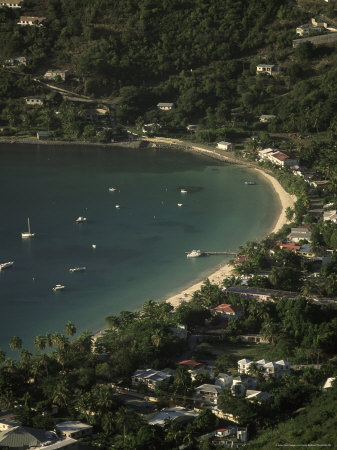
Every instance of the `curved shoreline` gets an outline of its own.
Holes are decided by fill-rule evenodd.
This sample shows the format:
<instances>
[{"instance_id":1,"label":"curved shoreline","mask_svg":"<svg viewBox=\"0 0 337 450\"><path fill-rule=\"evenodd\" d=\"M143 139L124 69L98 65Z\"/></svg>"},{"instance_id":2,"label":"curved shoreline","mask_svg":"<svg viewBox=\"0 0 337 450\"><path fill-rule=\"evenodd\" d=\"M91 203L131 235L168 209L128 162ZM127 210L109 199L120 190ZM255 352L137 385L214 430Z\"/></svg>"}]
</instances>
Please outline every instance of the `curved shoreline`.
<instances>
[{"instance_id":1,"label":"curved shoreline","mask_svg":"<svg viewBox=\"0 0 337 450\"><path fill-rule=\"evenodd\" d=\"M281 212L272 228L266 235L277 232L280 229L288 222L286 218L286 209L293 206L296 200L296 196L288 194L274 176L257 167L255 163L241 160L229 153L218 150L210 146L184 141L178 139L158 138L147 138L126 142L118 142L105 144L101 143L62 141L40 141L36 139L29 140L23 139L14 140L9 138L0 139L0 144L10 144L53 145L64 146L68 145L102 147L106 148L121 147L131 147L135 148L148 147L174 146L190 152L204 155L225 162L243 165L257 171L272 187L279 199ZM220 266L206 277L199 281L166 298L158 300L169 302L176 308L183 301L187 301L191 300L194 292L200 289L200 288L207 278L214 284L221 285L224 278L231 275L233 268L230 264L225 264ZM102 335L105 331L101 330L94 334L94 339Z\"/></svg>"},{"instance_id":2,"label":"curved shoreline","mask_svg":"<svg viewBox=\"0 0 337 450\"><path fill-rule=\"evenodd\" d=\"M276 193L278 195L281 207L281 211L279 216L276 220L275 224L271 230L266 235L279 231L288 221L286 217L286 210L288 207L292 207L297 197L286 192L277 179L260 169L254 168L262 176L268 181ZM183 301L188 301L192 299L193 293L201 288L206 279L198 282L167 298L164 300L170 303L176 308ZM230 276L233 271L233 266L226 264L221 266L207 277L212 284L221 285L224 278Z\"/></svg>"}]
</instances>

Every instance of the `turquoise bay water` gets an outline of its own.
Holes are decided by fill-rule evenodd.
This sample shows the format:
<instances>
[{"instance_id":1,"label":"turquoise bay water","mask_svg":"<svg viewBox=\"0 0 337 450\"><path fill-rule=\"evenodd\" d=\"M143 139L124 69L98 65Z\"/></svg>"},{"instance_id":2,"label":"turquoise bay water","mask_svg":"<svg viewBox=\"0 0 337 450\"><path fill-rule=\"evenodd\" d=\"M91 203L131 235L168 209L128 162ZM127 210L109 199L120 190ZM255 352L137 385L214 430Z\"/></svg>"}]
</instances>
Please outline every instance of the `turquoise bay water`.
<instances>
[{"instance_id":1,"label":"turquoise bay water","mask_svg":"<svg viewBox=\"0 0 337 450\"><path fill-rule=\"evenodd\" d=\"M225 260L218 256L188 259L183 252L195 249L209 251L234 250L248 240L260 239L273 224L280 207L275 194L266 181L253 171L240 167L224 165L208 158L175 150L139 150L124 148L109 149L93 147L7 145L0 148L1 211L0 230L0 262L15 261L15 267L0 272L0 347L7 352L10 336L17 335L23 339L25 347L31 349L34 336L48 332L62 331L68 319L75 323L79 331L87 330L94 332L104 325L104 316L138 308L148 299L161 299L203 277ZM36 238L21 240L21 232L27 230L27 217L30 217L32 231L37 233ZM69 273L69 267L86 266L87 271L79 273ZM51 288L59 283L66 285L66 290L54 293ZM87 216L87 223L75 224L77 216ZM255 186L245 186L244 180L257 181ZM180 193L181 188L188 189L187 195ZM118 189L112 193L107 190L112 186Z\"/></svg>"}]
</instances>

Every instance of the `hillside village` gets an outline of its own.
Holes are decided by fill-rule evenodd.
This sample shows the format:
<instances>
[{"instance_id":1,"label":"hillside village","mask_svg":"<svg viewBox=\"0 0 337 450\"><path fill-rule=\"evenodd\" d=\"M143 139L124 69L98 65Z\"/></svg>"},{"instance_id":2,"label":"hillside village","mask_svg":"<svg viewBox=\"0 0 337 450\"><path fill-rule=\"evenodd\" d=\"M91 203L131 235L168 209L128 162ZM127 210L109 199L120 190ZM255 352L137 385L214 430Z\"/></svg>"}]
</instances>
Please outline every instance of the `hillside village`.
<instances>
[{"instance_id":1,"label":"hillside village","mask_svg":"<svg viewBox=\"0 0 337 450\"><path fill-rule=\"evenodd\" d=\"M333 445L336 440L334 425L336 411L337 339L337 241L336 76L337 5L330 1L298 1L297 6L279 0L273 5L262 4L270 18L265 17L255 1L245 15L225 2L233 22L251 23L226 46L222 39L209 48L209 60L204 60L199 47L171 49L169 24L163 23L162 49L151 47L151 33L160 33L155 25L158 12L150 2L116 2L115 9L128 32L123 33L109 15L111 27L99 20L98 5L83 6L83 19L75 23L78 11L70 1L68 6L27 0L0 1L0 36L5 44L0 51L0 142L68 141L107 144L134 141L140 145L158 145L158 138L178 138L182 147L199 143L217 154L271 172L298 201L287 212L289 224L260 242L248 242L231 261L234 274L217 287L207 280L189 302L183 301L175 310L169 303L146 302L141 310L107 317L105 334L97 338L85 333L77 337L74 325L68 323L64 332L35 337L35 355L23 349L19 337L13 336L10 347L19 353L17 362L0 352L0 448L99 448L144 449L273 448L277 445ZM196 2L194 13L201 24L203 2ZM246 30L251 39L240 44L240 38ZM252 28L255 13L264 20ZM79 54L71 54L74 42L80 47ZM135 44L142 35L144 50ZM128 37L131 46L128 53L124 44ZM88 42L92 54L86 53L84 42ZM136 64L143 57L144 71ZM175 13L166 5L172 21ZM135 48L142 54L133 60ZM217 24L227 30L231 23ZM218 57L217 44L225 57ZM161 56L151 61L148 54ZM186 38L179 26L177 33ZM201 40L206 36L197 29Z\"/></svg>"}]
</instances>

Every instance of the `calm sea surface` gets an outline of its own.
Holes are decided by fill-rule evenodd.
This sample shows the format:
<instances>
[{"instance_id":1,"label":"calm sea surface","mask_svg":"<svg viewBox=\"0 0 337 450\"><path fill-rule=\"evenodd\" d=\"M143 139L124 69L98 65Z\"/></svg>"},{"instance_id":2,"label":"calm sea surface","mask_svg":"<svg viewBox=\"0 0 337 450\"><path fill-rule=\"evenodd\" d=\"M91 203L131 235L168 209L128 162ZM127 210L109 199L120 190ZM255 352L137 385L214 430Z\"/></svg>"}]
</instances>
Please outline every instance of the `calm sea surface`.
<instances>
[{"instance_id":1,"label":"calm sea surface","mask_svg":"<svg viewBox=\"0 0 337 450\"><path fill-rule=\"evenodd\" d=\"M80 331L87 330L94 332L104 325L104 317L121 311L139 308L146 299L160 299L201 278L224 261L224 257L214 256L188 260L183 252L195 249L218 251L235 248L249 240L261 238L274 222L280 207L275 194L266 181L253 171L241 167L227 166L207 158L174 150L138 150L123 148L115 148L7 145L0 147L1 218L0 223L0 262L15 261L14 267L0 272L0 348L9 352L8 342L13 334L23 338L24 347L31 349L34 336L48 332L62 331L66 322L71 319ZM34 239L21 239L21 232L27 230L27 217L30 217L32 232L38 233ZM69 267L86 266L87 271L79 273L69 273ZM66 285L65 291L53 292L52 287L59 283ZM75 224L77 216L87 216L87 223ZM244 180L257 181L255 186L245 186ZM187 195L180 193L181 188L188 189ZM116 187L116 192L109 192L108 187Z\"/></svg>"}]
</instances>

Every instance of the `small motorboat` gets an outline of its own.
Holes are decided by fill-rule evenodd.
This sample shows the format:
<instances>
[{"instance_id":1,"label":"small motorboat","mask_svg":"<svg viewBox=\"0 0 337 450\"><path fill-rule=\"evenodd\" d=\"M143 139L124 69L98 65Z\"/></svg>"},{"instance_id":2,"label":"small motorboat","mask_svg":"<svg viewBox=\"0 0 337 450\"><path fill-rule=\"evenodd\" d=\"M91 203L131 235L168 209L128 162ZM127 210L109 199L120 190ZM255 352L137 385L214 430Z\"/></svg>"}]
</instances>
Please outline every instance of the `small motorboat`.
<instances>
[{"instance_id":1,"label":"small motorboat","mask_svg":"<svg viewBox=\"0 0 337 450\"><path fill-rule=\"evenodd\" d=\"M12 267L14 264L13 260L12 262L8 262L2 263L0 265L0 271L7 268Z\"/></svg>"},{"instance_id":2,"label":"small motorboat","mask_svg":"<svg viewBox=\"0 0 337 450\"><path fill-rule=\"evenodd\" d=\"M178 203L177 205L178 207L182 207L184 205L182 203Z\"/></svg>"},{"instance_id":3,"label":"small motorboat","mask_svg":"<svg viewBox=\"0 0 337 450\"><path fill-rule=\"evenodd\" d=\"M181 189L180 192L182 193L186 193L189 192L185 189Z\"/></svg>"},{"instance_id":4,"label":"small motorboat","mask_svg":"<svg viewBox=\"0 0 337 450\"><path fill-rule=\"evenodd\" d=\"M87 218L85 217L80 216L76 219L76 223L83 223L87 221Z\"/></svg>"},{"instance_id":5,"label":"small motorboat","mask_svg":"<svg viewBox=\"0 0 337 450\"><path fill-rule=\"evenodd\" d=\"M119 203L118 205L117 203L115 206L116 209L119 209L120 207Z\"/></svg>"},{"instance_id":6,"label":"small motorboat","mask_svg":"<svg viewBox=\"0 0 337 450\"><path fill-rule=\"evenodd\" d=\"M56 291L65 289L65 286L60 284L56 284L52 289L55 293Z\"/></svg>"},{"instance_id":7,"label":"small motorboat","mask_svg":"<svg viewBox=\"0 0 337 450\"><path fill-rule=\"evenodd\" d=\"M193 251L189 252L186 254L187 258L191 258L200 257L202 254L203 253L199 250L191 250Z\"/></svg>"},{"instance_id":8,"label":"small motorboat","mask_svg":"<svg viewBox=\"0 0 337 450\"><path fill-rule=\"evenodd\" d=\"M117 188L111 187L107 190L109 190L109 192L113 192L117 190L115 189Z\"/></svg>"},{"instance_id":9,"label":"small motorboat","mask_svg":"<svg viewBox=\"0 0 337 450\"><path fill-rule=\"evenodd\" d=\"M74 272L81 272L86 270L86 267L73 267L75 268L71 268L70 267L69 272L73 273Z\"/></svg>"},{"instance_id":10,"label":"small motorboat","mask_svg":"<svg viewBox=\"0 0 337 450\"><path fill-rule=\"evenodd\" d=\"M256 183L252 181L245 181L245 185L255 185Z\"/></svg>"}]
</instances>

